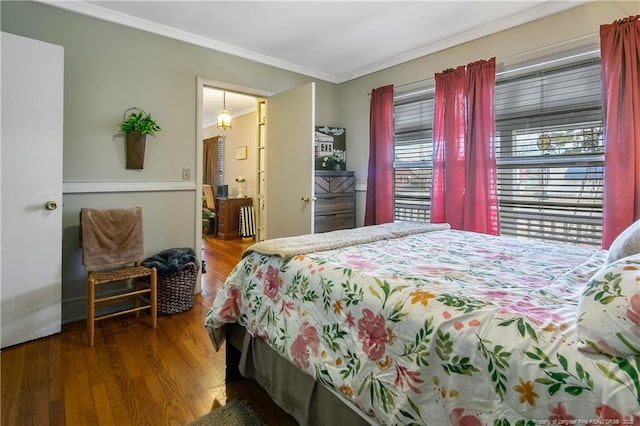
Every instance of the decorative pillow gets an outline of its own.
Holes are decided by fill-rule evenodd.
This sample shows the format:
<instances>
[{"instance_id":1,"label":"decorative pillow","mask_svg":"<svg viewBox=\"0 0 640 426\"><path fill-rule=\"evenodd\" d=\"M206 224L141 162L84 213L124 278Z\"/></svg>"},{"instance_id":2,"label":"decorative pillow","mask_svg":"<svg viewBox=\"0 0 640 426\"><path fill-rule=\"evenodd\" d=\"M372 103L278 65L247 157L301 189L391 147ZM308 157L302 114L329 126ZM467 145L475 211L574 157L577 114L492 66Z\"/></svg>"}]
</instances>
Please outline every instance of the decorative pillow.
<instances>
[{"instance_id":1,"label":"decorative pillow","mask_svg":"<svg viewBox=\"0 0 640 426\"><path fill-rule=\"evenodd\" d=\"M640 254L635 254L606 265L596 273L587 283L579 302L578 313L577 332L581 342L579 346L581 350L618 356L640 355Z\"/></svg>"},{"instance_id":2,"label":"decorative pillow","mask_svg":"<svg viewBox=\"0 0 640 426\"><path fill-rule=\"evenodd\" d=\"M640 253L640 220L638 220L625 229L622 233L619 234L609 248L609 254L607 260L608 264L628 256L635 254Z\"/></svg>"}]
</instances>

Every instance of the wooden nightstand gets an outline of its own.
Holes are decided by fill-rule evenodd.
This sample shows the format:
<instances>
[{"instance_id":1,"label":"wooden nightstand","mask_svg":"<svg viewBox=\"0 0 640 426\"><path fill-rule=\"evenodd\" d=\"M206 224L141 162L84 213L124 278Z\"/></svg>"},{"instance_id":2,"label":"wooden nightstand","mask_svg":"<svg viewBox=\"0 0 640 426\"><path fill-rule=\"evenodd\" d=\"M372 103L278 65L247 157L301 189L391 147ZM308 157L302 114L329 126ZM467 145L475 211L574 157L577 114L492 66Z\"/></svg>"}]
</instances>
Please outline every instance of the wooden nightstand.
<instances>
[{"instance_id":1,"label":"wooden nightstand","mask_svg":"<svg viewBox=\"0 0 640 426\"><path fill-rule=\"evenodd\" d=\"M216 211L218 223L218 226L216 238L224 240L238 239L241 237L239 231L239 224L240 208L244 206L249 206L253 205L253 198L246 197L244 198L216 198Z\"/></svg>"}]
</instances>

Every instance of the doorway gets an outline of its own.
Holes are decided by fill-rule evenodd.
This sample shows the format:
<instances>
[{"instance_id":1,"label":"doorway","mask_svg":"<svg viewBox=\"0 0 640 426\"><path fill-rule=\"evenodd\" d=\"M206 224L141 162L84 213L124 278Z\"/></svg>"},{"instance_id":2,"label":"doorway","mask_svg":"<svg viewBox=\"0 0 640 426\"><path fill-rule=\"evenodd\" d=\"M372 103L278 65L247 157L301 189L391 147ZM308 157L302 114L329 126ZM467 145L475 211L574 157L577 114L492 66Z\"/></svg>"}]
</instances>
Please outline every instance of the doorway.
<instances>
[{"instance_id":1,"label":"doorway","mask_svg":"<svg viewBox=\"0 0 640 426\"><path fill-rule=\"evenodd\" d=\"M230 197L254 197L256 184L256 163L254 154L257 148L257 103L259 99L253 96L205 85L203 89L202 128L203 150L203 184L210 184L216 196L223 195ZM223 110L229 111L231 119L230 128L222 128L218 126L218 115ZM218 185L228 187L227 194L218 194Z\"/></svg>"},{"instance_id":2,"label":"doorway","mask_svg":"<svg viewBox=\"0 0 640 426\"><path fill-rule=\"evenodd\" d=\"M261 118L259 123L255 115L252 126L253 134L246 137L253 141L262 140L267 142L253 151L241 140L231 145L228 135L224 142L224 179L235 186L237 178L254 179L253 196L257 193L258 167L258 155L263 174L270 169L269 178L261 177L259 184L261 202L257 209L264 213L264 218L256 221L259 234L261 225L264 239L313 233L313 173L315 121L315 83L311 82L277 94L197 78L196 181L196 191L200 194L202 190L203 138L203 100L205 87L252 97L259 107L257 113ZM197 235L201 235L202 201L198 196L196 212ZM240 189L236 186L228 190L232 195ZM259 130L265 133L263 140L258 136ZM235 131L233 119L230 131ZM243 167L234 169L229 164Z\"/></svg>"},{"instance_id":3,"label":"doorway","mask_svg":"<svg viewBox=\"0 0 640 426\"><path fill-rule=\"evenodd\" d=\"M197 106L196 117L196 159L194 176L196 185L195 210L196 217L195 219L197 240L201 240L203 229L202 223L203 212L201 199L203 180L203 140L209 137L214 137L222 136L220 151L220 161L221 175L220 183L231 180L235 183L235 178L241 176L255 180L256 168L250 164L256 160L247 144L241 143L238 138L235 143L240 147L246 145L247 160L235 160L236 152L235 145L232 150L229 133L241 134L245 131L250 132L250 128L242 130L243 124L232 117L230 130L216 129L218 111L224 107L228 110L232 108L238 119L250 113L247 99L256 105L258 99L270 96L272 94L263 90L243 87L226 83L202 79L198 77L196 89ZM204 258L202 254L202 244L196 244L197 255L200 259ZM214 94L214 100L209 99L205 102L205 94ZM244 96L244 103L236 102L236 96ZM243 161L241 168L235 168L237 161ZM254 121L253 134L257 132L257 125ZM201 290L201 282L199 279L197 291ZM223 102L222 92L227 93ZM205 129L209 129L211 133L205 134ZM218 100L214 101L216 93ZM246 184L244 189L248 191ZM235 186L231 188L238 190Z\"/></svg>"}]
</instances>

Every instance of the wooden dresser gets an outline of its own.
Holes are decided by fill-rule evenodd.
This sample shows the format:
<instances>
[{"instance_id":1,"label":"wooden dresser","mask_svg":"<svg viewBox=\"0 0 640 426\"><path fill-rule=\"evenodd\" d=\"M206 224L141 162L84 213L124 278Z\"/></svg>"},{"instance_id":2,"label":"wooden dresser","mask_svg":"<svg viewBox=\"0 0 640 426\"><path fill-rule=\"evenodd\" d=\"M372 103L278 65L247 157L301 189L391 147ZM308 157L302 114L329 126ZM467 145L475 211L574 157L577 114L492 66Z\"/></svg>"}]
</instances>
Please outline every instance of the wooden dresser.
<instances>
[{"instance_id":1,"label":"wooden dresser","mask_svg":"<svg viewBox=\"0 0 640 426\"><path fill-rule=\"evenodd\" d=\"M240 208L244 206L251 206L253 203L253 198L246 197L244 198L216 198L216 208L217 222L218 220L216 238L227 240L236 239L240 238L239 227Z\"/></svg>"},{"instance_id":2,"label":"wooden dresser","mask_svg":"<svg viewBox=\"0 0 640 426\"><path fill-rule=\"evenodd\" d=\"M315 175L315 215L314 220L316 233L324 232L341 229L355 228L355 175L353 171L338 171L316 170Z\"/></svg>"}]
</instances>

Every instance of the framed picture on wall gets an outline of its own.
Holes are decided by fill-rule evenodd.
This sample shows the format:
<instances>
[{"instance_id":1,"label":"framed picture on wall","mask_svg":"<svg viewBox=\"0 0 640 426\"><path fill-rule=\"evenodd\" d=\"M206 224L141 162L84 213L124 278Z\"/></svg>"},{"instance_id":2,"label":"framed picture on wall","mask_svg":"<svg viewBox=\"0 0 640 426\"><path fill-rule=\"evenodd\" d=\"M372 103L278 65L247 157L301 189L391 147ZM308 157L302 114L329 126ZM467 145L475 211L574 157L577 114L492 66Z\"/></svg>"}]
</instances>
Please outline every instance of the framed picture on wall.
<instances>
[{"instance_id":1,"label":"framed picture on wall","mask_svg":"<svg viewBox=\"0 0 640 426\"><path fill-rule=\"evenodd\" d=\"M332 157L339 157L343 159L343 162L346 158L346 129L341 127L321 126L317 126L315 129L315 149L316 169L323 169L323 162L326 166L325 158Z\"/></svg>"},{"instance_id":2,"label":"framed picture on wall","mask_svg":"<svg viewBox=\"0 0 640 426\"><path fill-rule=\"evenodd\" d=\"M247 159L247 146L245 145L236 148L236 159L239 160L243 160Z\"/></svg>"}]
</instances>

